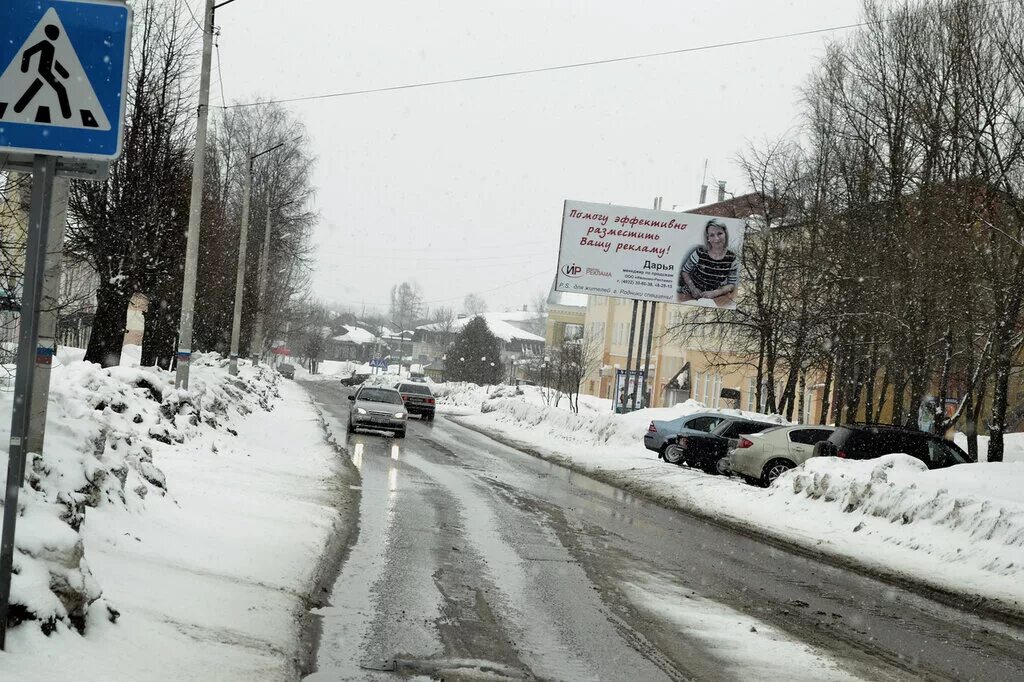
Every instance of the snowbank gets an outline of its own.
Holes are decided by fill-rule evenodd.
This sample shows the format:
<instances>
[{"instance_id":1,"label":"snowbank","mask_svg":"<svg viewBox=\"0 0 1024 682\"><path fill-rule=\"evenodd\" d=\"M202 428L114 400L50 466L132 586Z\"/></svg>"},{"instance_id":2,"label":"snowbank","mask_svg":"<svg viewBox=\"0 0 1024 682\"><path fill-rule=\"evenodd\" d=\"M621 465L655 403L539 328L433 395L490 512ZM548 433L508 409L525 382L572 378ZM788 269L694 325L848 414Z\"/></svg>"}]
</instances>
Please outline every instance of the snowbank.
<instances>
[{"instance_id":1,"label":"snowbank","mask_svg":"<svg viewBox=\"0 0 1024 682\"><path fill-rule=\"evenodd\" d=\"M510 431L529 434L530 439L548 443L559 442L572 451L591 451L595 448L612 448L632 450L640 454L645 450L642 439L652 420L669 420L700 411L711 411L725 414L785 423L782 417L732 410L709 410L701 403L691 400L670 408L651 408L618 415L609 411L584 410L581 395L581 410L579 414L517 397L488 400L481 405L481 412L489 417L490 421L506 425Z\"/></svg>"},{"instance_id":2,"label":"snowbank","mask_svg":"<svg viewBox=\"0 0 1024 682\"><path fill-rule=\"evenodd\" d=\"M111 661L118 661L118 675L138 679L205 679L216 669L219 679L255 679L266 674L286 678L297 674L299 643L298 622L327 541L338 532L339 521L325 482L334 475L334 453L324 441L316 416L303 391L267 368L244 364L238 377L228 375L227 361L215 355L195 354L188 393L174 388L173 374L153 368L101 367L75 360L77 352L65 350L53 369L44 453L27 464L26 484L20 495L11 611L20 624L9 632L8 650L0 667L23 679L109 679ZM0 440L8 441L11 393L0 393ZM6 476L7 457L2 457L0 475ZM281 390L290 398L284 404L278 400Z\"/></svg>"},{"instance_id":3,"label":"snowbank","mask_svg":"<svg viewBox=\"0 0 1024 682\"><path fill-rule=\"evenodd\" d=\"M247 416L230 411L218 430L201 421L196 436L176 444L153 443L154 459L166 475L168 493L138 500L132 509L109 503L89 509L81 531L87 559L104 596L89 609L86 636L80 636L60 622L50 636L27 622L9 632L8 653L0 654L3 676L26 680L211 679L238 681L299 678L305 646L299 628L309 603L323 596L313 586L322 584L326 543L343 542L347 531L337 508L340 484L336 453L324 440L320 422L306 393L290 380L274 385L274 374L243 365L241 380L260 382L283 398L272 402L273 411L255 409ZM211 384L234 384L220 365L192 369L193 385L205 375ZM121 616L112 624L101 603L114 604Z\"/></svg>"},{"instance_id":4,"label":"snowbank","mask_svg":"<svg viewBox=\"0 0 1024 682\"><path fill-rule=\"evenodd\" d=\"M154 461L154 445L182 443L207 429L216 429L233 414L245 414L258 405L266 406L274 385L254 376L229 382L210 380L219 358L199 358L191 392L176 391L171 373L125 367L102 368L91 363L75 362L53 368L44 452L26 463L26 486L19 495L19 523L11 601L14 621L37 620L45 632L53 630L60 624L83 631L91 604L99 600L102 591L91 575L80 533L87 509L110 505L135 512L149 494L164 495L168 485L165 474ZM9 441L13 392L0 393L0 441ZM2 456L0 475L6 477L7 457Z\"/></svg>"},{"instance_id":5,"label":"snowbank","mask_svg":"<svg viewBox=\"0 0 1024 682\"><path fill-rule=\"evenodd\" d=\"M977 571L1022 580L1024 572L1024 463L972 464L930 471L920 461L905 455L889 455L875 460L849 461L836 458L813 458L800 467L786 474L767 494L780 507L799 508L801 514L843 514L836 517L836 524L863 537L876 537L881 545L906 548L925 556L945 573L962 566L969 572ZM850 530L849 519L857 521Z\"/></svg>"}]
</instances>

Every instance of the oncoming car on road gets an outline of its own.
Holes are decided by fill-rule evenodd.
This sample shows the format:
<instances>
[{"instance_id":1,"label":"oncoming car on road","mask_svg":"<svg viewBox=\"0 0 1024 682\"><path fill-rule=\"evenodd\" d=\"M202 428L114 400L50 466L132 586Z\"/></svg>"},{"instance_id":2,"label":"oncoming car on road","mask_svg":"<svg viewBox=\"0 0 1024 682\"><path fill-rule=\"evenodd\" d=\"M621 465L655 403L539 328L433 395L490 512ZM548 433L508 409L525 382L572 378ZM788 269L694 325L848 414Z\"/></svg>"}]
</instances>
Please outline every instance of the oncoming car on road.
<instances>
[{"instance_id":1,"label":"oncoming car on road","mask_svg":"<svg viewBox=\"0 0 1024 682\"><path fill-rule=\"evenodd\" d=\"M350 413L348 432L353 433L359 428L366 428L392 431L397 438L403 438L406 434L407 413L400 392L391 388L362 386L349 400L353 402Z\"/></svg>"}]
</instances>

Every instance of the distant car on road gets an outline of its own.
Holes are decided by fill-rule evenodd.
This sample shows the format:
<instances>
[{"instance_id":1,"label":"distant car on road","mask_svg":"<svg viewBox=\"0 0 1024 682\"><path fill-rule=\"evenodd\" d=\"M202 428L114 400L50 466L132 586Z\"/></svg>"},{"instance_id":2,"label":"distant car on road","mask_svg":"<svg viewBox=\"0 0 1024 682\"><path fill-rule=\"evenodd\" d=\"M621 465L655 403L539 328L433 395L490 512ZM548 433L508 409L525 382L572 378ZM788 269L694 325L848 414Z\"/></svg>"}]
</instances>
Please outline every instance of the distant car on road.
<instances>
[{"instance_id":1,"label":"distant car on road","mask_svg":"<svg viewBox=\"0 0 1024 682\"><path fill-rule=\"evenodd\" d=\"M696 431L684 431L678 436L668 441L664 456L665 461L674 464L686 463L691 466L697 467L709 474L726 473L721 464L731 447L735 447L741 435L757 433L780 425L772 422L762 422L743 418L727 417L708 433Z\"/></svg>"},{"instance_id":2,"label":"distant car on road","mask_svg":"<svg viewBox=\"0 0 1024 682\"><path fill-rule=\"evenodd\" d=\"M837 427L828 440L817 443L814 447L814 456L834 456L847 459L860 460L877 458L887 454L902 453L920 460L930 469L938 469L969 462L969 456L955 444L935 435L897 426L849 424Z\"/></svg>"},{"instance_id":3,"label":"distant car on road","mask_svg":"<svg viewBox=\"0 0 1024 682\"><path fill-rule=\"evenodd\" d=\"M277 368L279 373L285 378L290 379L294 379L295 373L295 369L294 365L287 363L281 363Z\"/></svg>"},{"instance_id":4,"label":"distant car on road","mask_svg":"<svg viewBox=\"0 0 1024 682\"><path fill-rule=\"evenodd\" d=\"M697 412L670 420L653 420L643 438L646 448L659 453L659 456L663 456L669 439L674 438L682 432L687 430L708 433L726 417L722 413L702 412Z\"/></svg>"},{"instance_id":5,"label":"distant car on road","mask_svg":"<svg viewBox=\"0 0 1024 682\"><path fill-rule=\"evenodd\" d=\"M433 421L435 414L435 399L429 385L422 383L407 382L398 384L397 388L409 413L419 415L427 421Z\"/></svg>"},{"instance_id":6,"label":"distant car on road","mask_svg":"<svg viewBox=\"0 0 1024 682\"><path fill-rule=\"evenodd\" d=\"M736 446L729 453L724 467L768 488L783 472L798 466L813 456L814 445L829 438L835 430L832 426L799 425L797 426L781 426L763 431L755 438L740 437Z\"/></svg>"},{"instance_id":7,"label":"distant car on road","mask_svg":"<svg viewBox=\"0 0 1024 682\"><path fill-rule=\"evenodd\" d=\"M350 376L341 378L340 383L344 386L355 386L360 385L365 382L369 375L367 374L360 374L353 372Z\"/></svg>"},{"instance_id":8,"label":"distant car on road","mask_svg":"<svg viewBox=\"0 0 1024 682\"><path fill-rule=\"evenodd\" d=\"M397 438L405 438L408 413L404 405L401 394L394 388L363 386L353 395L348 397L352 404L347 432L353 433L360 428L367 428L392 431Z\"/></svg>"}]
</instances>

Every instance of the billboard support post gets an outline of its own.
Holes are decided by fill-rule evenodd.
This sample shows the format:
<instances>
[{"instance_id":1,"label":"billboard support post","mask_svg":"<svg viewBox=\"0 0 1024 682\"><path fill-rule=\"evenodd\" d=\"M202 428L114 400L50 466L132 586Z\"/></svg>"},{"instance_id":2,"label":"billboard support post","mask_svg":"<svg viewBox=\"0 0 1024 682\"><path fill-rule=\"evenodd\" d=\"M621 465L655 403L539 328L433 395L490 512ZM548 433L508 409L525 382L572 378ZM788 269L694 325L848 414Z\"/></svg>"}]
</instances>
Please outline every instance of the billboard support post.
<instances>
[{"instance_id":1,"label":"billboard support post","mask_svg":"<svg viewBox=\"0 0 1024 682\"><path fill-rule=\"evenodd\" d=\"M651 352L657 302L651 302L650 309L650 319L648 324L646 356L644 364L644 371L643 375L644 389L641 395L641 399L640 408L649 407L647 398L648 392L648 378L650 363ZM661 210L663 197L655 197L653 205L654 210ZM651 394L653 398L653 390Z\"/></svg>"},{"instance_id":2,"label":"billboard support post","mask_svg":"<svg viewBox=\"0 0 1024 682\"><path fill-rule=\"evenodd\" d=\"M658 302L651 302L651 310L647 338L646 358L643 372L645 392L642 397L641 408L650 407L648 395L653 399L653 389L650 389L650 393L647 392L648 386L648 378L650 367L653 333Z\"/></svg>"},{"instance_id":3,"label":"billboard support post","mask_svg":"<svg viewBox=\"0 0 1024 682\"><path fill-rule=\"evenodd\" d=\"M641 308L641 319L638 328L638 334L635 373L634 372L635 380L633 390L630 396L630 410L637 410L637 394L640 390L639 386L641 379L639 375L644 345L644 335L648 305L648 301L643 301ZM631 369L627 366L627 370Z\"/></svg>"},{"instance_id":4,"label":"billboard support post","mask_svg":"<svg viewBox=\"0 0 1024 682\"><path fill-rule=\"evenodd\" d=\"M627 356L625 368L628 374L632 361L637 315L639 300L632 300L632 314L629 331ZM617 395L613 396L613 411L615 411L615 401L620 401L619 411L625 411L628 400L628 382L627 384L627 395L621 397Z\"/></svg>"}]
</instances>

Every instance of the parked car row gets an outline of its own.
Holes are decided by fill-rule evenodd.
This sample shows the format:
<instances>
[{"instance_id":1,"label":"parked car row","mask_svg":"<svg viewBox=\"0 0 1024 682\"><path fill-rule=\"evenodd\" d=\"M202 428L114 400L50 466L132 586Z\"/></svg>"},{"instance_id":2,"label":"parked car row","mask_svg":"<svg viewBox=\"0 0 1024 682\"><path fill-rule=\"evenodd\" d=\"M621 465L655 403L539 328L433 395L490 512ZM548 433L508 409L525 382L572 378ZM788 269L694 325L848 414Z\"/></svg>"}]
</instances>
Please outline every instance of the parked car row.
<instances>
[{"instance_id":1,"label":"parked car row","mask_svg":"<svg viewBox=\"0 0 1024 682\"><path fill-rule=\"evenodd\" d=\"M968 456L955 444L935 435L901 427L872 424L849 424L836 427L813 425L786 425L712 413L696 413L676 420L652 422L644 438L646 447L657 452L667 463L688 465L712 474L734 473L763 486L769 486L782 474L815 456L833 456L849 459L873 459L887 454L902 453L919 459L931 470L968 462Z\"/></svg>"}]
</instances>

